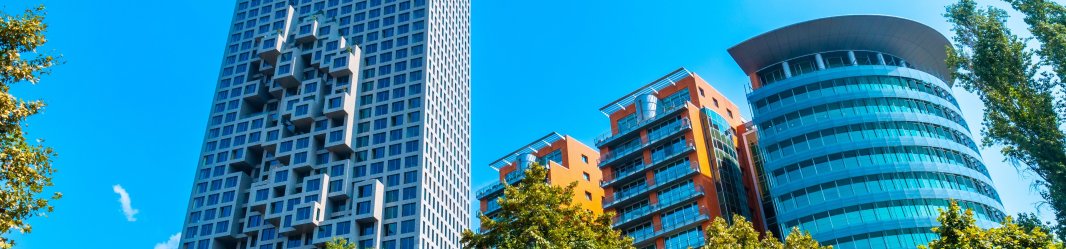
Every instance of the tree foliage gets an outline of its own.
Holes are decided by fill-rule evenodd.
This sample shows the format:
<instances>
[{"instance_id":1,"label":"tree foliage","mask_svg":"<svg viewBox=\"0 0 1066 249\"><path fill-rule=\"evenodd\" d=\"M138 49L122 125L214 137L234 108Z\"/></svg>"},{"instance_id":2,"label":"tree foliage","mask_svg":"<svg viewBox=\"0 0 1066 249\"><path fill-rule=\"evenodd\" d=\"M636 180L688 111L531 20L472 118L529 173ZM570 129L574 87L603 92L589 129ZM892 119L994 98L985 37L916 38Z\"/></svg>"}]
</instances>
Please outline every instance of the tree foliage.
<instances>
[{"instance_id":1,"label":"tree foliage","mask_svg":"<svg viewBox=\"0 0 1066 249\"><path fill-rule=\"evenodd\" d=\"M494 220L484 215L480 216L483 232L479 234L469 230L463 232L461 241L464 248L496 248L500 249L525 248L632 248L633 239L622 236L620 232L610 228L613 214L609 213L597 215L573 202L573 193L576 182L564 187L546 184L548 170L544 167L535 164L525 171L526 177L515 185L505 186L504 195L498 201L500 208Z\"/></svg>"},{"instance_id":2,"label":"tree foliage","mask_svg":"<svg viewBox=\"0 0 1066 249\"><path fill-rule=\"evenodd\" d=\"M973 211L968 209L962 212L956 201L952 201L947 211L942 209L937 220L941 223L940 227L932 228L933 232L938 234L939 238L920 248L938 249L942 248L993 249L1026 249L1033 248L1062 249L1062 244L1055 242L1052 235L1038 227L1027 228L1014 222L1009 216L1004 219L1002 226L985 230L977 226L974 217Z\"/></svg>"},{"instance_id":3,"label":"tree foliage","mask_svg":"<svg viewBox=\"0 0 1066 249\"><path fill-rule=\"evenodd\" d=\"M811 236L808 232L803 232L794 227L786 238L784 244L770 233L764 233L761 235L753 228L752 224L742 216L735 214L732 218L732 225L727 224L726 220L721 217L716 217L711 224L706 230L706 245L701 248L706 249L782 249L786 248L793 249L820 249L822 248L831 249L833 246L822 246L815 240Z\"/></svg>"},{"instance_id":4,"label":"tree foliage","mask_svg":"<svg viewBox=\"0 0 1066 249\"><path fill-rule=\"evenodd\" d=\"M1044 221L1039 218L1036 214L1030 213L1019 213L1017 218L1015 222L1024 230L1028 231L1033 229L1038 228L1047 233L1052 234L1059 234L1058 228L1053 223Z\"/></svg>"},{"instance_id":5,"label":"tree foliage","mask_svg":"<svg viewBox=\"0 0 1066 249\"><path fill-rule=\"evenodd\" d=\"M356 249L356 245L354 244L349 243L347 239L339 237L334 237L333 239L325 244L325 249Z\"/></svg>"},{"instance_id":6,"label":"tree foliage","mask_svg":"<svg viewBox=\"0 0 1066 249\"><path fill-rule=\"evenodd\" d=\"M1060 97L1066 94L1063 87L1063 81L1066 77L1066 7L1051 1L1043 0L1008 0L1014 9L1024 14L1024 20L1029 26L1030 31L1041 46L1037 51L1044 65L1049 65L1052 69L1053 75L1049 74L1044 77L1051 78L1058 87ZM1058 167L1051 166L1044 170L1057 171L1056 178L1052 179L1045 179L1051 185L1060 185L1053 190L1042 193L1056 210L1064 210L1056 212L1058 226L1054 231L1060 240L1066 241L1066 209L1066 185L1066 178L1063 165L1064 161L1059 161ZM1060 99L1057 103L1061 122L1063 111L1066 107L1066 100Z\"/></svg>"},{"instance_id":7,"label":"tree foliage","mask_svg":"<svg viewBox=\"0 0 1066 249\"><path fill-rule=\"evenodd\" d=\"M55 155L52 149L41 145L40 141L33 143L28 142L22 129L27 118L43 110L45 104L40 101L27 101L10 94L11 86L17 83L27 83L36 84L42 76L48 74L56 61L52 56L36 51L46 42L45 33L47 26L44 22L45 13L43 6L17 15L13 15L0 12L0 184L0 235L13 231L27 233L31 231L31 226L24 221L35 216L42 216L54 209L48 201L58 199L61 195L57 192L48 197L40 197L45 187L52 186L52 175L54 170L51 166L51 158ZM14 241L0 237L0 248L12 248Z\"/></svg>"},{"instance_id":8,"label":"tree foliage","mask_svg":"<svg viewBox=\"0 0 1066 249\"><path fill-rule=\"evenodd\" d=\"M1044 42L1041 50L1034 51L1026 48L1026 41L1011 33L1004 23L1008 17L1004 10L992 7L982 9L972 0L961 0L957 3L949 6L944 16L953 24L955 47L949 47L947 63L957 84L979 96L985 106L983 137L982 144L986 146L1002 145L1002 154L1014 165L1031 171L1040 177L1036 185L1041 187L1041 194L1055 211L1058 224L1066 224L1066 136L1061 129L1063 100L1055 98L1062 91L1061 81L1053 73L1040 70L1042 65L1050 64L1062 75L1066 68L1066 47L1064 34L1062 7L1048 8L1054 4L1038 0L1011 1L1015 7L1028 14L1026 18L1038 40Z\"/></svg>"}]
</instances>

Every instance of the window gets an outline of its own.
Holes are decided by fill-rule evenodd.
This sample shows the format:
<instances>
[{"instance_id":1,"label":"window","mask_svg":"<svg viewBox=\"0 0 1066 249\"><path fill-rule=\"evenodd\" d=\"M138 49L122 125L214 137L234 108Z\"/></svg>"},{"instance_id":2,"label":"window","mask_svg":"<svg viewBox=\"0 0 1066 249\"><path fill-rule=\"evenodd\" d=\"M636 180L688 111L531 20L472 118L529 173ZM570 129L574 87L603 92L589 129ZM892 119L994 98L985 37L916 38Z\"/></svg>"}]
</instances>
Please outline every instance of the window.
<instances>
[{"instance_id":1,"label":"window","mask_svg":"<svg viewBox=\"0 0 1066 249\"><path fill-rule=\"evenodd\" d=\"M589 161L588 162L589 158L585 155L581 155L581 158L582 162L587 164Z\"/></svg>"},{"instance_id":2,"label":"window","mask_svg":"<svg viewBox=\"0 0 1066 249\"><path fill-rule=\"evenodd\" d=\"M586 191L585 194L586 199L588 200L592 200L592 194L590 192Z\"/></svg>"},{"instance_id":3,"label":"window","mask_svg":"<svg viewBox=\"0 0 1066 249\"><path fill-rule=\"evenodd\" d=\"M583 179L587 181L590 181L590 174L586 172L581 173L583 174Z\"/></svg>"}]
</instances>

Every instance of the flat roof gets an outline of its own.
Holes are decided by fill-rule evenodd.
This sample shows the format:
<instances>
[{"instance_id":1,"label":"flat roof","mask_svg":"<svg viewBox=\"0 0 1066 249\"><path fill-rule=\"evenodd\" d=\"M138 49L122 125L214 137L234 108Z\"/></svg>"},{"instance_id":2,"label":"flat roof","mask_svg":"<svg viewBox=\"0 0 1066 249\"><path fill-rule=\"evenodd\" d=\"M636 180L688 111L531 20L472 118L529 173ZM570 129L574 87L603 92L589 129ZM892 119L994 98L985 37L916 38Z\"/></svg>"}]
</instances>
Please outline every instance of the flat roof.
<instances>
[{"instance_id":1,"label":"flat roof","mask_svg":"<svg viewBox=\"0 0 1066 249\"><path fill-rule=\"evenodd\" d=\"M952 45L946 37L931 27L915 21L898 17L882 15L845 15L811 20L786 26L755 36L728 49L729 53L745 73L749 75L767 66L790 59L819 52L839 50L872 50L899 56L917 68L940 78L951 86L950 71L945 63L947 46Z\"/></svg>"},{"instance_id":2,"label":"flat roof","mask_svg":"<svg viewBox=\"0 0 1066 249\"><path fill-rule=\"evenodd\" d=\"M566 139L566 137L556 132L550 132L549 134L537 139L530 143L490 163L489 166L498 169L510 164L517 159L514 158L526 152L534 153L539 150L549 146L557 141Z\"/></svg>"},{"instance_id":3,"label":"flat roof","mask_svg":"<svg viewBox=\"0 0 1066 249\"><path fill-rule=\"evenodd\" d=\"M608 104L600 108L601 113L608 115L625 108L625 106L632 104L636 97L647 93L656 92L668 86L673 85L677 82L690 76L692 73L685 68L681 67L664 76L659 78Z\"/></svg>"}]
</instances>

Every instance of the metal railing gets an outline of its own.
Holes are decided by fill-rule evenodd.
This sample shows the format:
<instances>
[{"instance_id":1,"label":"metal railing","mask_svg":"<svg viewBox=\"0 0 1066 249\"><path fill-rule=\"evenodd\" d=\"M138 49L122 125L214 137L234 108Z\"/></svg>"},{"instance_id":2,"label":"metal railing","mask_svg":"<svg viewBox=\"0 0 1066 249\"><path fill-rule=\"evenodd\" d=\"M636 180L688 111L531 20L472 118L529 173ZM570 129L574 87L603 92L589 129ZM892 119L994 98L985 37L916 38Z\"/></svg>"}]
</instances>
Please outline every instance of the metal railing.
<instances>
[{"instance_id":1,"label":"metal railing","mask_svg":"<svg viewBox=\"0 0 1066 249\"><path fill-rule=\"evenodd\" d=\"M682 119L676 126L670 127L666 127L659 129L652 133L649 133L647 141L643 141L640 145L623 149L620 151L610 151L601 155L599 166L602 167L620 158L626 157L634 152L642 150L652 145L680 132L691 128L691 124L686 119Z\"/></svg>"},{"instance_id":2,"label":"metal railing","mask_svg":"<svg viewBox=\"0 0 1066 249\"><path fill-rule=\"evenodd\" d=\"M648 206L648 208L634 212L630 212L623 215L616 216L612 219L614 228L618 228L623 224L633 221L677 204L690 199L705 195L704 190L702 186L697 186L696 188L691 190L686 193L679 194L669 198L664 199L660 199L658 203Z\"/></svg>"},{"instance_id":3,"label":"metal railing","mask_svg":"<svg viewBox=\"0 0 1066 249\"><path fill-rule=\"evenodd\" d=\"M488 186L483 187L478 190L476 196L479 199L483 198L489 194L494 193L500 191L504 189L505 185L501 183L495 183Z\"/></svg>"},{"instance_id":4,"label":"metal railing","mask_svg":"<svg viewBox=\"0 0 1066 249\"><path fill-rule=\"evenodd\" d=\"M680 105L664 107L661 113L655 117L646 120L640 121L624 130L620 130L616 133L613 134L609 131L602 134L596 138L595 143L598 146L602 146L605 144L609 143L618 138L626 135L634 131L639 130L648 124L653 123L665 117L672 115L667 115L681 109L686 108L690 102L687 101Z\"/></svg>"}]
</instances>

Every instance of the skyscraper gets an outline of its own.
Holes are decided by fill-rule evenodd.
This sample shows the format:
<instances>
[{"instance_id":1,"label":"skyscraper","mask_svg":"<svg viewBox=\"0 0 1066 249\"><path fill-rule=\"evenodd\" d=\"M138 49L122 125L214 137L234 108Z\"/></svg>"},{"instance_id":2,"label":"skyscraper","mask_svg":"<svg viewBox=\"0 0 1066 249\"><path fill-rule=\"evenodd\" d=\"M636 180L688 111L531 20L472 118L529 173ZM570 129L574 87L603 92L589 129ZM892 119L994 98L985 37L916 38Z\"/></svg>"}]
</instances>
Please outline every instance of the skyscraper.
<instances>
[{"instance_id":1,"label":"skyscraper","mask_svg":"<svg viewBox=\"0 0 1066 249\"><path fill-rule=\"evenodd\" d=\"M335 237L345 238L363 248L458 248L460 231L469 227L470 179L470 100L469 0L238 0L235 10L188 208L181 241L181 248L314 248Z\"/></svg>"},{"instance_id":2,"label":"skyscraper","mask_svg":"<svg viewBox=\"0 0 1066 249\"><path fill-rule=\"evenodd\" d=\"M975 211L978 226L992 227L1003 218L1003 207L951 90L950 72L945 63L947 39L934 29L908 19L871 15L855 15L819 19L786 26L752 38L728 50L750 79L753 91L747 96L754 112L753 124L758 130L758 151L769 187L776 220L781 228L798 227L811 232L815 239L838 248L912 248L936 238L929 229L937 225L938 208L947 208L950 199L957 200L961 206Z\"/></svg>"},{"instance_id":3,"label":"skyscraper","mask_svg":"<svg viewBox=\"0 0 1066 249\"><path fill-rule=\"evenodd\" d=\"M481 205L481 213L493 218L499 209L498 199L503 197L504 183L514 185L526 177L525 171L535 163L548 169L546 183L560 186L566 186L577 181L573 194L573 203L581 206L596 213L602 213L601 203L603 196L603 190L599 185L602 176L597 164L599 157L599 152L572 137L552 132L492 162L489 166L499 171L499 182L493 183L478 190L477 195Z\"/></svg>"},{"instance_id":4,"label":"skyscraper","mask_svg":"<svg viewBox=\"0 0 1066 249\"><path fill-rule=\"evenodd\" d=\"M722 95L696 74L680 68L599 109L610 118L611 131L598 138L596 143L601 152L599 167L603 170L604 210L615 212L614 228L633 238L636 248L685 248L702 246L704 242L704 228L716 217L730 218L734 215L744 216L755 224L757 229L763 230L761 214L758 209L758 200L754 174L744 151L737 151L738 146L746 145L743 135L745 120L739 115L738 107Z\"/></svg>"}]
</instances>

